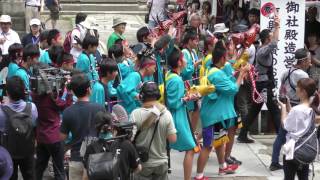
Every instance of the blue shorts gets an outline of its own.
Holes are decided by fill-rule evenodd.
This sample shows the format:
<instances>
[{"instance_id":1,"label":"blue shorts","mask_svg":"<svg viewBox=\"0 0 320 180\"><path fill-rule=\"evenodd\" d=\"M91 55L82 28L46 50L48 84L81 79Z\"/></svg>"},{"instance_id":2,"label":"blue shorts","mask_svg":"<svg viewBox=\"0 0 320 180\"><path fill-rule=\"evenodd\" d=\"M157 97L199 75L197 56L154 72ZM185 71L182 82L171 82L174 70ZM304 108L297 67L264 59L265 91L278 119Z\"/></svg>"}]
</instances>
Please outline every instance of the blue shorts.
<instances>
[{"instance_id":1,"label":"blue shorts","mask_svg":"<svg viewBox=\"0 0 320 180\"><path fill-rule=\"evenodd\" d=\"M225 130L226 130L232 127L237 125L236 118L230 118L232 119L228 119L209 126L202 129L203 142L203 146L206 147L212 147L212 143L215 139L214 140L215 136L219 135L220 131L224 129Z\"/></svg>"}]
</instances>

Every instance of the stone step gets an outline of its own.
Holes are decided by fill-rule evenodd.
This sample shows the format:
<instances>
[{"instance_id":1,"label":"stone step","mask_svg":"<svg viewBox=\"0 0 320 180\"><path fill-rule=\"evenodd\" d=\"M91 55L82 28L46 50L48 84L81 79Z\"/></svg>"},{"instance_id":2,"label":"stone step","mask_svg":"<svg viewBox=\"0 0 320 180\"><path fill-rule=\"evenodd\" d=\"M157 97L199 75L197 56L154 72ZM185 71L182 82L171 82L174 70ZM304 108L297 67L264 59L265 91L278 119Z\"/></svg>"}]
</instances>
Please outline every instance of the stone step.
<instances>
[{"instance_id":1,"label":"stone step","mask_svg":"<svg viewBox=\"0 0 320 180\"><path fill-rule=\"evenodd\" d=\"M96 12L98 11L81 11L77 10L69 11L62 10L60 13L60 15L75 15L80 12L82 12L88 14L98 14L96 13L103 14L117 14L122 15L120 14L127 15L143 15L147 13L147 11L102 11ZM48 12L47 10L42 13L44 15L49 15L49 11Z\"/></svg>"},{"instance_id":2,"label":"stone step","mask_svg":"<svg viewBox=\"0 0 320 180\"><path fill-rule=\"evenodd\" d=\"M144 8L139 6L138 5L138 4L98 4L77 4L69 3L65 3L60 5L62 6L62 11L102 11L123 11L127 12L134 11L144 10Z\"/></svg>"},{"instance_id":3,"label":"stone step","mask_svg":"<svg viewBox=\"0 0 320 180\"><path fill-rule=\"evenodd\" d=\"M61 4L66 3L88 3L97 4L101 3L105 4L112 3L136 3L134 4L141 3L145 3L148 1L146 0L60 0Z\"/></svg>"}]
</instances>

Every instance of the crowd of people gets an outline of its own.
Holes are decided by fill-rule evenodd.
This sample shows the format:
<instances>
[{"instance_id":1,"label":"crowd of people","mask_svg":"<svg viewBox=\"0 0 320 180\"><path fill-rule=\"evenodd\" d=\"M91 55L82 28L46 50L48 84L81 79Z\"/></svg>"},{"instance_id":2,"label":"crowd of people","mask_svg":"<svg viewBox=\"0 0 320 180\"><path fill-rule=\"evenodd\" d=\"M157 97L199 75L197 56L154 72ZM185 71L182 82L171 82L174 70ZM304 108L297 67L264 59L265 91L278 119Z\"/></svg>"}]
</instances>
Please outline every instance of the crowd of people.
<instances>
[{"instance_id":1,"label":"crowd of people","mask_svg":"<svg viewBox=\"0 0 320 180\"><path fill-rule=\"evenodd\" d=\"M296 160L294 154L294 145L319 119L319 71L320 57L319 32L313 30L320 24L315 18L315 7L310 7L307 13L306 32L306 47L295 51L295 64L283 74L280 83L279 97L274 91L276 85L274 80L272 51L277 48L279 37L280 19L276 14L273 30L265 29L260 32L255 42L244 48L248 55L247 63L237 68L234 66L240 57L238 53L241 42L237 44L229 37L233 33L243 33L259 22L259 10L235 6L225 7L225 17L211 17L211 2L194 0L176 11L186 11L184 17L166 27L162 27L162 22L168 20L174 12L167 11L168 0L147 1L150 10L146 19L149 25L139 28L136 34L138 44L129 44L125 36L127 22L119 17L114 17L112 27L114 31L106 41L107 53L102 50L99 39L98 24L94 18L83 13L78 13L75 18L75 27L64 35L55 27L58 17L59 5L54 0L51 9L52 29L44 29L40 20L36 15L38 4L26 3L28 10L28 20L27 34L21 38L12 28L11 16L7 15L0 15L0 78L1 82L0 135L0 178L18 180L18 169L25 180L42 179L48 164L52 164L55 180L102 179L140 180L153 179L166 180L171 170L170 162L176 157L170 157L170 149L185 153L183 164L184 180L193 179L192 170L196 164L195 180L209 180L204 174L210 153L215 151L219 166L218 175L233 174L242 164L241 158L232 155L236 132L240 131L237 139L239 143L255 143L248 133L265 102L267 106L277 135L273 145L271 171L283 169L286 180L294 180L296 173L300 179L308 179L309 165ZM263 102L253 102L252 92L255 88L263 98ZM253 84L249 77L253 66L258 76ZM279 162L282 145L285 150L282 166ZM199 89L192 91L196 87L203 87L208 93L202 93ZM199 153L197 163L193 162L195 153Z\"/></svg>"}]
</instances>

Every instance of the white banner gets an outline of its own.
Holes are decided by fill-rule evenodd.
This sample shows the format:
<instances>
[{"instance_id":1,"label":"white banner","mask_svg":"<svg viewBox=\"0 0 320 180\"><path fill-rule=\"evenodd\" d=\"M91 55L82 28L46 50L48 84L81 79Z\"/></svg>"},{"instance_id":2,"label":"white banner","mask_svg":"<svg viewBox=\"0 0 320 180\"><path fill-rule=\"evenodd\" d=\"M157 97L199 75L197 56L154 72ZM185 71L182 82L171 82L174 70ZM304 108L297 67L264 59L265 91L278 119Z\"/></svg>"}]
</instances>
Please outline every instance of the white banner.
<instances>
[{"instance_id":1,"label":"white banner","mask_svg":"<svg viewBox=\"0 0 320 180\"><path fill-rule=\"evenodd\" d=\"M266 6L271 3L274 5L277 10L280 21L280 32L279 36L278 49L273 52L274 64L274 73L276 81L277 86L279 89L280 84L279 80L282 74L287 68L291 67L294 62L294 52L298 49L304 47L304 42L305 20L305 0L261 0L261 8L265 7L264 10L268 10ZM261 13L260 20L261 30L266 29L274 30L273 29L274 16L265 16Z\"/></svg>"}]
</instances>

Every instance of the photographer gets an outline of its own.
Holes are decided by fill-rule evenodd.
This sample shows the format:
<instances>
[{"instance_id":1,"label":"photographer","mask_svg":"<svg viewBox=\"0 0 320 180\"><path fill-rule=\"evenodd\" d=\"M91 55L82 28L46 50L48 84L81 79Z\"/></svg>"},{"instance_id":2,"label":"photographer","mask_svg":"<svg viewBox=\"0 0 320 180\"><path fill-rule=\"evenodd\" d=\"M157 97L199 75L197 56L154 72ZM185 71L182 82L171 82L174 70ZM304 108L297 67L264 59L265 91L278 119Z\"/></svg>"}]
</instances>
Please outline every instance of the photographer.
<instances>
[{"instance_id":1,"label":"photographer","mask_svg":"<svg viewBox=\"0 0 320 180\"><path fill-rule=\"evenodd\" d=\"M142 171L138 173L135 179L138 180L164 180L168 179L168 167L167 144L167 140L171 143L175 142L177 138L176 135L176 131L171 113L162 105L157 101L160 96L160 92L158 86L155 82L145 82L141 88L140 97L142 101L142 108L137 109L132 112L131 117L132 121L136 123L139 134L136 134L135 141L136 146L142 146L149 149L148 150L149 157L148 161L142 163Z\"/></svg>"},{"instance_id":2,"label":"photographer","mask_svg":"<svg viewBox=\"0 0 320 180\"><path fill-rule=\"evenodd\" d=\"M256 54L256 63L255 68L258 75L256 85L258 92L264 94L265 102L272 117L273 123L277 134L279 129L280 123L280 111L274 97L273 90L275 87L275 81L273 71L274 59L273 61L272 53L277 47L277 45L279 38L280 20L278 16L275 16L274 27L275 27L274 32L267 29L262 30L259 35L262 45L257 49ZM238 141L241 143L252 143L255 141L248 137L248 132L250 127L254 122L260 111L264 103L257 104L253 103L247 116L247 119L243 120L243 126L238 137Z\"/></svg>"},{"instance_id":3,"label":"photographer","mask_svg":"<svg viewBox=\"0 0 320 180\"><path fill-rule=\"evenodd\" d=\"M69 90L66 97L63 101L61 97L63 93L64 87L54 87L55 89L51 89L52 87L49 87L46 94L37 94L37 92L32 92L32 98L37 107L39 115L38 120L38 124L36 129L37 135L36 137L37 141L37 146L36 153L37 151L36 170L36 178L39 180L43 179L43 174L45 170L48 165L49 158L52 157L52 159L55 177L56 180L65 180L64 164L63 163L64 157L63 140L62 142L59 135L60 123L61 122L60 115L64 109L72 104L72 94ZM57 68L61 68L62 61L63 55L63 48L60 46L53 46L48 50L49 56L52 61L52 64Z\"/></svg>"},{"instance_id":4,"label":"photographer","mask_svg":"<svg viewBox=\"0 0 320 180\"><path fill-rule=\"evenodd\" d=\"M85 138L89 136L96 137L97 133L94 127L94 118L97 112L101 111L105 112L105 108L98 104L94 103L90 103L89 100L91 93L91 88L90 81L86 75L82 73L74 75L71 79L70 86L72 91L78 99L77 102L64 110L62 118L62 122L60 130L60 136L61 140L65 140L70 132L72 133L72 139L69 144L65 145L65 149L71 148L71 158L69 164L69 179L83 179L84 167L82 161L83 159L80 154L80 151L82 143L85 142Z\"/></svg>"},{"instance_id":5,"label":"photographer","mask_svg":"<svg viewBox=\"0 0 320 180\"><path fill-rule=\"evenodd\" d=\"M118 161L117 167L113 169L113 173L115 177L101 177L104 179L113 179L128 180L131 176L131 172L140 172L141 168L138 155L133 145L129 140L131 132L126 132L119 123L112 124L112 115L107 112L98 112L94 118L97 135L100 138L95 142L91 143L87 148L84 158L85 165L88 170L88 160L90 155L99 153L104 152L112 152L114 156ZM94 180L94 178L89 177L90 180ZM132 123L131 128L134 127ZM102 163L108 163L107 161ZM90 173L87 174L90 175Z\"/></svg>"}]
</instances>

